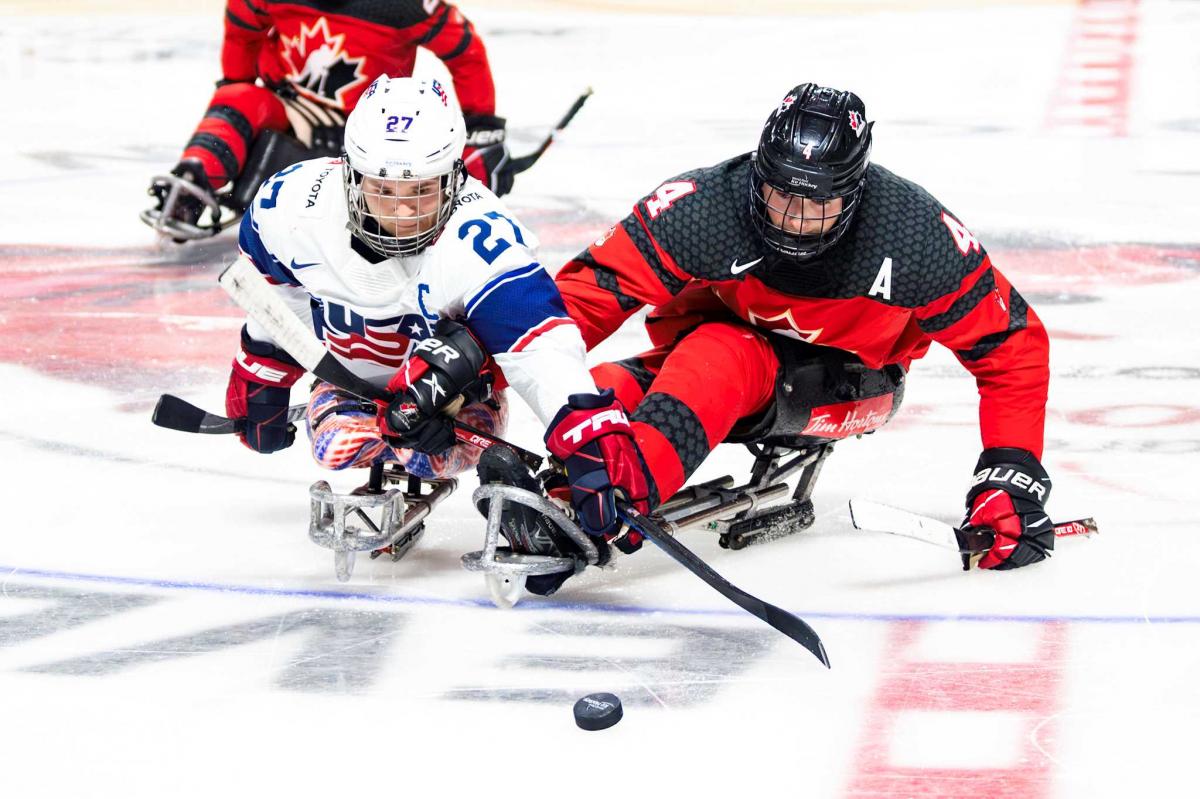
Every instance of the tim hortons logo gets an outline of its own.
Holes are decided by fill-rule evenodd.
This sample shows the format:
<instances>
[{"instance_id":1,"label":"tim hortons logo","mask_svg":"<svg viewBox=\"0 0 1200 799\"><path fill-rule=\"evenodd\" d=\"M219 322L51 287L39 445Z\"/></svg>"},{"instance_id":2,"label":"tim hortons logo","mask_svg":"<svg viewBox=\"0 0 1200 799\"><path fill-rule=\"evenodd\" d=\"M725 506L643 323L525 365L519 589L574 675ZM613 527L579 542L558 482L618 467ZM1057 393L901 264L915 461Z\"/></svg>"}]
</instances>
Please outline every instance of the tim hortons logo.
<instances>
[{"instance_id":1,"label":"tim hortons logo","mask_svg":"<svg viewBox=\"0 0 1200 799\"><path fill-rule=\"evenodd\" d=\"M1044 502L1046 497L1046 487L1029 475L1014 468L1001 466L985 468L977 472L972 482L972 486L976 486L986 482L994 484L1009 484L1018 489L1037 497L1040 501Z\"/></svg>"},{"instance_id":2,"label":"tim hortons logo","mask_svg":"<svg viewBox=\"0 0 1200 799\"><path fill-rule=\"evenodd\" d=\"M585 420L576 426L568 430L563 434L563 438L573 444L579 444L589 428L593 432L599 432L604 425L623 426L628 426L628 420L622 411L618 409L611 409L595 415Z\"/></svg>"},{"instance_id":3,"label":"tim hortons logo","mask_svg":"<svg viewBox=\"0 0 1200 799\"><path fill-rule=\"evenodd\" d=\"M869 399L814 408L808 423L800 434L828 438L843 438L868 432L881 426L887 422L894 401L891 394L882 396Z\"/></svg>"}]
</instances>

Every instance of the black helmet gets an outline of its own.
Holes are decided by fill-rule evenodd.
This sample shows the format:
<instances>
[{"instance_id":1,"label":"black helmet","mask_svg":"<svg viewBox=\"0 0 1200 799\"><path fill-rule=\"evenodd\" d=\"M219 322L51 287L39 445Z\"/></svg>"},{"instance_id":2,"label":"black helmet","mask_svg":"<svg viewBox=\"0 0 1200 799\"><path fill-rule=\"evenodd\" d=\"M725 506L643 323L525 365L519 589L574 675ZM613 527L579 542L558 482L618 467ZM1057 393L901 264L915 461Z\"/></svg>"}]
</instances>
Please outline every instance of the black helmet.
<instances>
[{"instance_id":1,"label":"black helmet","mask_svg":"<svg viewBox=\"0 0 1200 799\"><path fill-rule=\"evenodd\" d=\"M805 83L788 93L766 121L753 162L751 177L751 215L766 244L790 260L807 261L831 247L846 233L859 203L871 154L871 126L866 120L865 105L855 94ZM810 215L799 231L789 231L772 221L769 211L780 217L804 221L803 198L826 203L840 198L843 206L831 226L822 215Z\"/></svg>"}]
</instances>

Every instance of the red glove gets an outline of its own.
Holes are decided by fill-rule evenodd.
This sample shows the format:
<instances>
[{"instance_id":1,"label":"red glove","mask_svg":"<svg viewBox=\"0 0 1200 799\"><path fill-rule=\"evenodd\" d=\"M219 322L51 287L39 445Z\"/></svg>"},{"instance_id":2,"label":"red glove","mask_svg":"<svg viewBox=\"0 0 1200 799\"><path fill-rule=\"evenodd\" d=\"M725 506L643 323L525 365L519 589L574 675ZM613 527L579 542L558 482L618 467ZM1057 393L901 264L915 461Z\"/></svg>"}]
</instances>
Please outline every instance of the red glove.
<instances>
[{"instance_id":1,"label":"red glove","mask_svg":"<svg viewBox=\"0 0 1200 799\"><path fill-rule=\"evenodd\" d=\"M967 498L968 511L962 528L989 528L995 535L994 543L978 562L979 568L1005 570L1028 565L1049 557L1055 542L1053 525L1043 508L1051 489L1050 478L1035 457L1025 450L1013 448L994 448L983 451L976 468L976 474Z\"/></svg>"},{"instance_id":2,"label":"red glove","mask_svg":"<svg viewBox=\"0 0 1200 799\"><path fill-rule=\"evenodd\" d=\"M647 480L628 419L610 388L598 395L580 394L572 395L550 424L545 440L549 451L564 464L571 493L571 503L577 513L581 528L590 535L604 538L626 553L634 551L642 545L642 535L634 530L621 537L621 522L616 509L617 496L633 504L640 513L649 513Z\"/></svg>"},{"instance_id":3,"label":"red glove","mask_svg":"<svg viewBox=\"0 0 1200 799\"><path fill-rule=\"evenodd\" d=\"M284 351L273 344L252 340L244 326L241 332L241 348L233 362L226 395L226 415L243 423L237 435L244 445L260 453L270 453L290 447L295 437L295 428L287 419L291 387L306 371Z\"/></svg>"}]
</instances>

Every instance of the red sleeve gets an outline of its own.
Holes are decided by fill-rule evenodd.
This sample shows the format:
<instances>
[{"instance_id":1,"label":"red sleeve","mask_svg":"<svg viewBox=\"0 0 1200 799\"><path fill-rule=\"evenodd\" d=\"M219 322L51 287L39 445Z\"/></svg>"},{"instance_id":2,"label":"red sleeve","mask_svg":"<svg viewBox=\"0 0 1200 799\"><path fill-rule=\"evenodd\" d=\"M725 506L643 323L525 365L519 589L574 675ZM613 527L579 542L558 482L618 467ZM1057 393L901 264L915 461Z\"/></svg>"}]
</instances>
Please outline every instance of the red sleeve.
<instances>
[{"instance_id":1,"label":"red sleeve","mask_svg":"<svg viewBox=\"0 0 1200 799\"><path fill-rule=\"evenodd\" d=\"M266 0L227 0L224 25L225 30L221 58L223 79L253 81L257 76L258 55L271 27L270 17L266 7Z\"/></svg>"},{"instance_id":2,"label":"red sleeve","mask_svg":"<svg viewBox=\"0 0 1200 799\"><path fill-rule=\"evenodd\" d=\"M981 265L963 280L957 291L917 310L918 323L926 333L955 352L956 357L976 378L980 396L980 425L983 447L1020 447L1041 459L1049 378L1049 346L1048 335L1038 316L985 255Z\"/></svg>"},{"instance_id":3,"label":"red sleeve","mask_svg":"<svg viewBox=\"0 0 1200 799\"><path fill-rule=\"evenodd\" d=\"M685 277L649 233L636 208L633 214L612 228L586 250L567 263L557 274L556 282L569 314L578 326L589 350L604 340L636 311L645 305L656 306L666 303L678 292Z\"/></svg>"},{"instance_id":4,"label":"red sleeve","mask_svg":"<svg viewBox=\"0 0 1200 799\"><path fill-rule=\"evenodd\" d=\"M491 69L483 42L470 21L453 5L444 2L426 21L412 28L415 35L414 44L429 49L445 64L453 80L455 91L464 115L495 115L495 90Z\"/></svg>"}]
</instances>

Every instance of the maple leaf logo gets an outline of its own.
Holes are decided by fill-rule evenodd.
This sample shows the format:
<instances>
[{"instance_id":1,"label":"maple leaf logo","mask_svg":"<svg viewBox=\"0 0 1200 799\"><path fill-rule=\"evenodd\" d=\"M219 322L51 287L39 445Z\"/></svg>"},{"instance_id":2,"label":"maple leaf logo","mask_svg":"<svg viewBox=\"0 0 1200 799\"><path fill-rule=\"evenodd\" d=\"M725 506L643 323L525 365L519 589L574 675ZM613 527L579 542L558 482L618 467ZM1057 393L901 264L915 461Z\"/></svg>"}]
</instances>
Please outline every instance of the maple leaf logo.
<instances>
[{"instance_id":1,"label":"maple leaf logo","mask_svg":"<svg viewBox=\"0 0 1200 799\"><path fill-rule=\"evenodd\" d=\"M814 343L823 331L823 327L812 330L799 328L792 314L792 308L787 308L784 312L771 316L761 315L752 308L748 308L748 321L753 326L767 329L784 336L808 343ZM784 326L772 323L782 322Z\"/></svg>"},{"instance_id":2,"label":"maple leaf logo","mask_svg":"<svg viewBox=\"0 0 1200 799\"><path fill-rule=\"evenodd\" d=\"M345 34L331 34L327 19L321 16L312 27L302 22L299 35L295 37L282 37L283 50L282 57L289 67L288 79L299 92L313 99L345 110L344 94L368 80L362 69L365 58L354 58L344 50Z\"/></svg>"}]
</instances>

